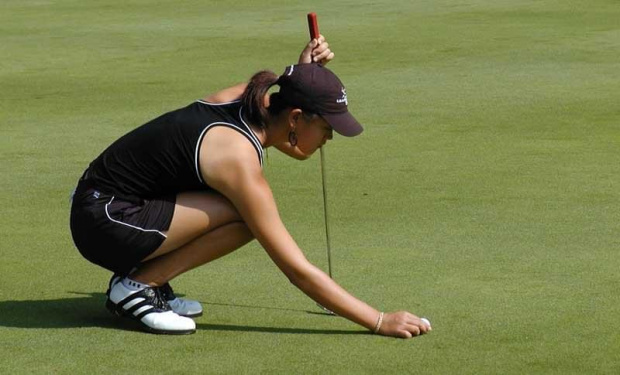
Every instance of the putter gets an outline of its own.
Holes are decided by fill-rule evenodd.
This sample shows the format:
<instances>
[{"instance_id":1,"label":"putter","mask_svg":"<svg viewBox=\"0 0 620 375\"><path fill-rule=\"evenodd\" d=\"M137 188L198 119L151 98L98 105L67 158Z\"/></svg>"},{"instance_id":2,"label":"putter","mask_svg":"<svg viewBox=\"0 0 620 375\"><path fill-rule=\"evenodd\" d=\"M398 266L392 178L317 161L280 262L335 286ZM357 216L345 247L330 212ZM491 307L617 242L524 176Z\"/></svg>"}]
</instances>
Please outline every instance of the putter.
<instances>
[{"instance_id":1,"label":"putter","mask_svg":"<svg viewBox=\"0 0 620 375\"><path fill-rule=\"evenodd\" d=\"M323 195L325 227L327 251L328 267L328 274L333 280L331 256L331 246L329 226L326 183L325 164L325 159L323 147L320 147L320 158L322 182ZM318 39L320 35L317 20L317 15L313 12L307 14L307 18L310 36L311 40ZM330 315L336 315L334 312L317 303L318 306Z\"/></svg>"},{"instance_id":2,"label":"putter","mask_svg":"<svg viewBox=\"0 0 620 375\"><path fill-rule=\"evenodd\" d=\"M333 279L332 271L331 252L331 246L329 224L329 220L327 198L326 178L325 169L325 153L322 146L320 149L320 162L321 166L322 186L323 194L324 212L324 216L326 239L327 254L328 264L328 271L329 277Z\"/></svg>"}]
</instances>

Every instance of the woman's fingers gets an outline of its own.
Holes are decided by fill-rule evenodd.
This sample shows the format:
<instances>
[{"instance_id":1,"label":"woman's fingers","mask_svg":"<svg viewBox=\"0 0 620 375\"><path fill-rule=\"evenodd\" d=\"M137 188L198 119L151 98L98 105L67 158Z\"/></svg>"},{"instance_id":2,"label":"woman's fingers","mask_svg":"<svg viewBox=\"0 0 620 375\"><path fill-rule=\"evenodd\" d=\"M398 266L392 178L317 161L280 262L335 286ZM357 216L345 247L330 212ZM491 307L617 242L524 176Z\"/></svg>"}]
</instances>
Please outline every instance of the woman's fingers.
<instances>
[{"instance_id":1,"label":"woman's fingers","mask_svg":"<svg viewBox=\"0 0 620 375\"><path fill-rule=\"evenodd\" d=\"M425 320L405 311L385 314L384 327L379 332L385 335L406 338L410 338L425 334L430 332L431 328L429 324L427 324L428 320Z\"/></svg>"},{"instance_id":2,"label":"woman's fingers","mask_svg":"<svg viewBox=\"0 0 620 375\"><path fill-rule=\"evenodd\" d=\"M334 53L328 48L323 49L319 47L316 47L312 52L313 61L316 62L321 62L324 60L329 60L333 59L334 55Z\"/></svg>"},{"instance_id":3,"label":"woman's fingers","mask_svg":"<svg viewBox=\"0 0 620 375\"><path fill-rule=\"evenodd\" d=\"M299 64L310 63L314 60L312 60L313 54L312 56L313 49L317 47L319 42L315 39L314 39L310 41L302 51L299 58L298 62Z\"/></svg>"},{"instance_id":4,"label":"woman's fingers","mask_svg":"<svg viewBox=\"0 0 620 375\"><path fill-rule=\"evenodd\" d=\"M325 39L323 35L320 35L319 39L316 40L316 46L312 50L312 61L314 62L321 63L325 64L332 60L335 56L329 47L329 43Z\"/></svg>"},{"instance_id":5,"label":"woman's fingers","mask_svg":"<svg viewBox=\"0 0 620 375\"><path fill-rule=\"evenodd\" d=\"M323 35L320 35L318 39L314 39L308 42L301 54L298 62L299 64L316 62L314 63L320 63L324 65L328 63L335 58L335 54L331 50L328 43Z\"/></svg>"}]
</instances>

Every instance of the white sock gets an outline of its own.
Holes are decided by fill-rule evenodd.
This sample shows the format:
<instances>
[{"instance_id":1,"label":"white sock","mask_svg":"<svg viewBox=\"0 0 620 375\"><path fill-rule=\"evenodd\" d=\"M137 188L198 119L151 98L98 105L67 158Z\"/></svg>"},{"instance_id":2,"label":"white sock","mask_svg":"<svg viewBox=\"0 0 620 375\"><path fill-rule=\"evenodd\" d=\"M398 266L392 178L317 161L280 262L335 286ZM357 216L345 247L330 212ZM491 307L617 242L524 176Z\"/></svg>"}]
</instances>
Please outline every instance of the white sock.
<instances>
[{"instance_id":1,"label":"white sock","mask_svg":"<svg viewBox=\"0 0 620 375\"><path fill-rule=\"evenodd\" d=\"M149 287L149 285L138 282L127 277L126 277L120 282L128 289L134 291L138 291L143 289L147 287Z\"/></svg>"}]
</instances>

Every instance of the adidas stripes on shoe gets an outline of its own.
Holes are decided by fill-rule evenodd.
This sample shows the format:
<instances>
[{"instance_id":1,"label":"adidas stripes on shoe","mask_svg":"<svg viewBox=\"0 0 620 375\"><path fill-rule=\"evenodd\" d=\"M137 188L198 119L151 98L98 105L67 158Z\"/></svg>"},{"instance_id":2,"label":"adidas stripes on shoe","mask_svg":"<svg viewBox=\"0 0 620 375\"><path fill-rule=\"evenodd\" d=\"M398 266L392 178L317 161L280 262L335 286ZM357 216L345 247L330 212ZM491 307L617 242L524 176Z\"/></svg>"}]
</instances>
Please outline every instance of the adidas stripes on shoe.
<instances>
[{"instance_id":1,"label":"adidas stripes on shoe","mask_svg":"<svg viewBox=\"0 0 620 375\"><path fill-rule=\"evenodd\" d=\"M131 290L125 287L119 279L110 286L108 298L106 302L106 307L112 312L117 315L130 318L140 323L143 329L151 333L164 334L190 334L195 332L196 327L195 323L192 319L181 316L172 311L169 305L162 297L157 289L149 287L136 291Z\"/></svg>"},{"instance_id":2,"label":"adidas stripes on shoe","mask_svg":"<svg viewBox=\"0 0 620 375\"><path fill-rule=\"evenodd\" d=\"M178 298L175 294L170 284L167 283L160 287L153 288L158 290L163 299L167 302L173 311L179 315L187 317L198 317L203 315L203 309L201 305L198 301L182 298ZM114 284L121 281L122 277L115 273L110 280L108 290L106 293L109 297L110 291Z\"/></svg>"}]
</instances>

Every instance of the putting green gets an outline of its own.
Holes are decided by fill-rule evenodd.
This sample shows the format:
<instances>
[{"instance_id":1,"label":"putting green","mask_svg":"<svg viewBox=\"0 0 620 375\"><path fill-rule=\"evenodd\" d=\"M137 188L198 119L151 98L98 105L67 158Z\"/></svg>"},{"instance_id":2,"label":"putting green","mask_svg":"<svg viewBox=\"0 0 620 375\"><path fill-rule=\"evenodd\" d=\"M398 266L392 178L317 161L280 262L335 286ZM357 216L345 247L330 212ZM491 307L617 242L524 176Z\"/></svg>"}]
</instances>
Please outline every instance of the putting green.
<instances>
[{"instance_id":1,"label":"putting green","mask_svg":"<svg viewBox=\"0 0 620 375\"><path fill-rule=\"evenodd\" d=\"M489 1L317 1L310 10L306 2L266 1L259 5L251 1L4 1L0 5L0 193L2 240L0 246L0 373L209 373L416 373L443 374L620 373L618 318L620 314L618 238L620 215L620 62L620 9L615 1ZM313 10L337 57L330 67L345 81L351 110L367 129L356 139L335 138L326 148L335 279L351 292L381 310L407 309L434 322L431 335L407 341L376 336L345 320L323 315L316 305L290 284L256 243L173 281L176 290L203 302L207 314L197 319L198 333L183 338L144 334L108 314L103 307L108 273L84 261L73 246L68 229L69 193L85 166L114 139L150 119L221 88L243 81L260 68L280 71L295 60L307 37L305 14ZM319 156L298 163L271 149L265 169L286 224L311 261L326 270Z\"/></svg>"}]
</instances>

